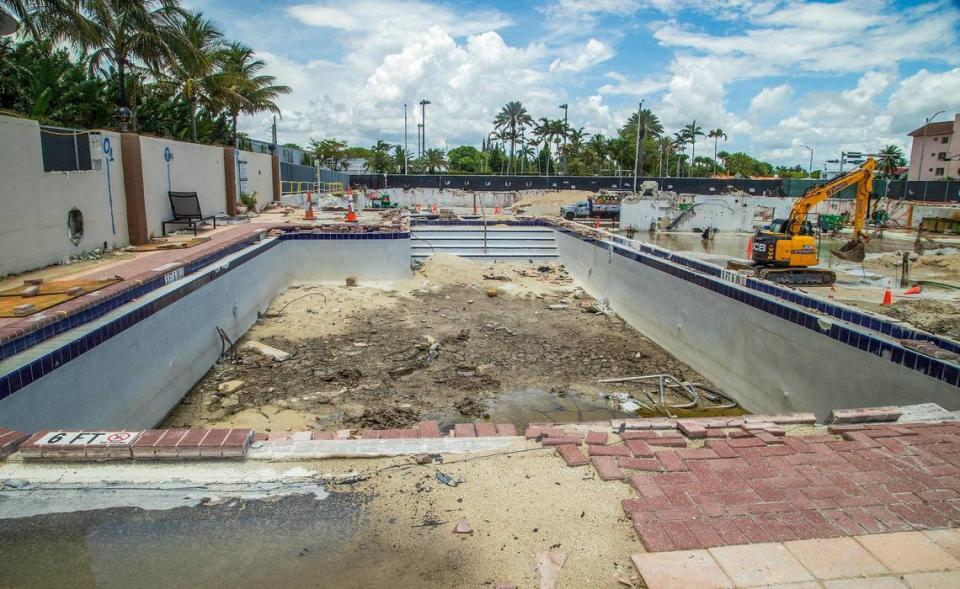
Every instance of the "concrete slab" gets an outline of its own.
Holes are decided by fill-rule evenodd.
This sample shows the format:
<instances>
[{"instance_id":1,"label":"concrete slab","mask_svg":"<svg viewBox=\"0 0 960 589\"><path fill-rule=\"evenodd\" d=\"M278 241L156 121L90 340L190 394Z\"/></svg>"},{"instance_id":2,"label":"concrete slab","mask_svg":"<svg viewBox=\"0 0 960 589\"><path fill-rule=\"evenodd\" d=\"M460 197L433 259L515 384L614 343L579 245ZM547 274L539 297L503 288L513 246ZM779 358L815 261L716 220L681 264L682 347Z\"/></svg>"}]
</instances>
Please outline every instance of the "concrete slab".
<instances>
[{"instance_id":1,"label":"concrete slab","mask_svg":"<svg viewBox=\"0 0 960 589\"><path fill-rule=\"evenodd\" d=\"M919 573L909 574L904 576L904 580L910 589L955 589L960 586L960 572L954 571L948 572L939 572Z\"/></svg>"},{"instance_id":2,"label":"concrete slab","mask_svg":"<svg viewBox=\"0 0 960 589\"><path fill-rule=\"evenodd\" d=\"M794 557L819 579L830 579L890 574L889 570L852 538L828 538L785 542L784 544Z\"/></svg>"},{"instance_id":3,"label":"concrete slab","mask_svg":"<svg viewBox=\"0 0 960 589\"><path fill-rule=\"evenodd\" d=\"M339 457L343 458L360 457L393 456L424 453L458 453L480 451L502 450L521 440L521 437L507 437L477 438L408 438L388 439L314 440L297 442L275 443L264 441L253 443L247 455L247 459L272 461L283 460L301 460Z\"/></svg>"},{"instance_id":4,"label":"concrete slab","mask_svg":"<svg viewBox=\"0 0 960 589\"><path fill-rule=\"evenodd\" d=\"M709 549L721 567L737 585L745 587L813 581L813 577L803 566L782 544L776 543L757 544L719 547Z\"/></svg>"},{"instance_id":5,"label":"concrete slab","mask_svg":"<svg viewBox=\"0 0 960 589\"><path fill-rule=\"evenodd\" d=\"M705 550L691 550L654 553L646 553L634 554L631 558L649 589L722 589L735 587L732 581L723 571L709 552Z\"/></svg>"},{"instance_id":6,"label":"concrete slab","mask_svg":"<svg viewBox=\"0 0 960 589\"><path fill-rule=\"evenodd\" d=\"M952 569L960 569L960 561L952 556L922 532L900 532L896 533L864 536L859 536L855 539L868 550L883 564L894 573L906 573Z\"/></svg>"}]
</instances>

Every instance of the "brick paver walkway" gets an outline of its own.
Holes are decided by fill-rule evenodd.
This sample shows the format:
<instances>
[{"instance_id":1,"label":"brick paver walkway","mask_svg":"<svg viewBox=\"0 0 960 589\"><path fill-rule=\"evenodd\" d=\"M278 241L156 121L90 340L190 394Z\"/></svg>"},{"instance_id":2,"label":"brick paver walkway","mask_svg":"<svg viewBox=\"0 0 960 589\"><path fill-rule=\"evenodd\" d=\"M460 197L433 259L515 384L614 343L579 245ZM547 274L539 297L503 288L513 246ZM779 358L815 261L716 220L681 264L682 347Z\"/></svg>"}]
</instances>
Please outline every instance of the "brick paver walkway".
<instances>
[{"instance_id":1,"label":"brick paver walkway","mask_svg":"<svg viewBox=\"0 0 960 589\"><path fill-rule=\"evenodd\" d=\"M607 440L607 445L588 445L586 452L603 480L624 480L634 488L637 496L622 503L647 551L689 550L721 546L942 528L960 523L960 423L898 425L882 424L832 426L816 435L785 436L779 426L708 430L704 447L689 447L691 442L676 431L628 431ZM557 447L558 454L572 466L586 464L580 444L582 439L567 432L548 432L543 441L549 444L550 434L562 434L565 442Z\"/></svg>"}]
</instances>

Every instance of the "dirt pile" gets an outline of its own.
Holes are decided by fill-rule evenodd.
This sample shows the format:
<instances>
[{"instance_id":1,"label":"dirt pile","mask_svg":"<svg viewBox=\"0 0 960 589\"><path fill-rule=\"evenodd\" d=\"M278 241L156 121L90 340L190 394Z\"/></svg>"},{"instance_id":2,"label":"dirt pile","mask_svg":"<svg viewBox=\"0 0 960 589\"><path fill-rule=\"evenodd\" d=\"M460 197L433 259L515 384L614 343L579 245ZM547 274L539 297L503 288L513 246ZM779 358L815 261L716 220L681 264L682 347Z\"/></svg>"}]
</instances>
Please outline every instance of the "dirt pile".
<instances>
[{"instance_id":1,"label":"dirt pile","mask_svg":"<svg viewBox=\"0 0 960 589\"><path fill-rule=\"evenodd\" d=\"M559 216L559 211L561 206L569 205L586 199L594 193L580 190L562 190L554 192L547 192L541 196L530 196L519 200L513 205L513 209L516 214L539 216Z\"/></svg>"},{"instance_id":2,"label":"dirt pile","mask_svg":"<svg viewBox=\"0 0 960 589\"><path fill-rule=\"evenodd\" d=\"M558 264L525 265L476 263L449 255L432 256L411 279L390 289L301 285L278 296L267 313L238 344L235 361L218 363L167 419L166 425L185 426L225 424L269 429L284 412L283 428L297 428L299 424L313 422L312 427L407 427L419 419L436 418L448 422L482 417L499 395L533 388L567 390L596 395L617 389L596 383L601 378L666 372L691 381L703 378L613 315L595 312L603 303L581 305L589 299ZM245 345L251 339L291 354L288 360L278 362ZM219 384L239 380L245 384L226 395L218 392Z\"/></svg>"},{"instance_id":3,"label":"dirt pile","mask_svg":"<svg viewBox=\"0 0 960 589\"><path fill-rule=\"evenodd\" d=\"M906 322L920 329L960 341L960 305L953 301L933 300L903 300L882 308L882 312L887 315Z\"/></svg>"},{"instance_id":4,"label":"dirt pile","mask_svg":"<svg viewBox=\"0 0 960 589\"><path fill-rule=\"evenodd\" d=\"M908 253L911 272L916 270L931 276L935 275L948 276L955 279L960 279L960 252L955 248L943 248L929 251L923 255L918 255L909 250L872 255L868 256L864 261L864 266L871 268L899 268L902 263L903 254Z\"/></svg>"}]
</instances>

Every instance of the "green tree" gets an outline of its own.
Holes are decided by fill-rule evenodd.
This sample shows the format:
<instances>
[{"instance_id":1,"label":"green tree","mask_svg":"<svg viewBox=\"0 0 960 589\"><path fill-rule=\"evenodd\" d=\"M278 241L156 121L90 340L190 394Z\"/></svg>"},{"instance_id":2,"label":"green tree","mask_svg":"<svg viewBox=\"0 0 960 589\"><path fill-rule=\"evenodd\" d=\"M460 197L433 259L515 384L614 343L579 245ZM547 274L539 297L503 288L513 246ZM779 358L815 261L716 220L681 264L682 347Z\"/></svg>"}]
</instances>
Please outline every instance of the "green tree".
<instances>
[{"instance_id":1,"label":"green tree","mask_svg":"<svg viewBox=\"0 0 960 589\"><path fill-rule=\"evenodd\" d=\"M341 169L342 164L346 158L347 142L334 138L329 138L321 140L311 139L309 143L310 150L322 165L334 170Z\"/></svg>"},{"instance_id":2,"label":"green tree","mask_svg":"<svg viewBox=\"0 0 960 589\"><path fill-rule=\"evenodd\" d=\"M225 62L227 52L223 42L223 34L212 22L205 18L201 12L185 14L176 24L172 31L173 35L169 43L172 50L173 58L167 62L160 80L174 86L189 106L190 112L190 137L192 141L197 142L197 111L200 101L211 107L218 96L225 96L232 93L231 76L220 69Z\"/></svg>"},{"instance_id":3,"label":"green tree","mask_svg":"<svg viewBox=\"0 0 960 589\"><path fill-rule=\"evenodd\" d=\"M879 150L878 155L878 161L880 172L886 177L892 177L896 175L896 169L906 165L906 160L902 150L899 146L892 144L888 144Z\"/></svg>"},{"instance_id":4,"label":"green tree","mask_svg":"<svg viewBox=\"0 0 960 589\"><path fill-rule=\"evenodd\" d=\"M509 161L506 172L510 174L514 161L515 147L522 128L533 124L533 120L523 105L518 101L510 101L502 107L501 111L496 115L493 122L496 129L502 133L506 132L505 138L510 142L510 148Z\"/></svg>"},{"instance_id":5,"label":"green tree","mask_svg":"<svg viewBox=\"0 0 960 589\"><path fill-rule=\"evenodd\" d=\"M462 145L450 150L447 154L447 159L449 166L449 170L453 172L463 172L474 173L479 172L483 162L483 152L472 146Z\"/></svg>"},{"instance_id":6,"label":"green tree","mask_svg":"<svg viewBox=\"0 0 960 589\"><path fill-rule=\"evenodd\" d=\"M90 71L94 72L107 62L116 65L119 82L118 104L122 107L127 107L127 74L129 69L143 66L155 72L174 59L168 42L173 38L176 22L187 15L176 0L73 0L66 2L46 26L53 40L75 43L88 53Z\"/></svg>"},{"instance_id":7,"label":"green tree","mask_svg":"<svg viewBox=\"0 0 960 589\"><path fill-rule=\"evenodd\" d=\"M677 144L674 138L667 135L663 135L657 139L657 153L659 161L659 167L658 176L662 177L665 171L669 175L670 156L673 155L677 148Z\"/></svg>"},{"instance_id":8,"label":"green tree","mask_svg":"<svg viewBox=\"0 0 960 589\"><path fill-rule=\"evenodd\" d=\"M695 153L696 139L699 136L704 136L704 134L701 127L696 124L696 119L690 124L683 128L687 139L690 143L692 148L691 155L691 162L696 159Z\"/></svg>"},{"instance_id":9,"label":"green tree","mask_svg":"<svg viewBox=\"0 0 960 589\"><path fill-rule=\"evenodd\" d=\"M713 138L715 143L714 157L713 168L713 174L716 175L717 169L717 156L718 142L721 138L725 143L727 140L727 136L723 130L719 128L717 128L709 131L707 135L708 138Z\"/></svg>"},{"instance_id":10,"label":"green tree","mask_svg":"<svg viewBox=\"0 0 960 589\"><path fill-rule=\"evenodd\" d=\"M379 173L385 173L393 171L395 164L394 159L390 156L390 152L393 146L382 140L378 140L376 144L371 148L369 153L366 157L366 165L367 169Z\"/></svg>"},{"instance_id":11,"label":"green tree","mask_svg":"<svg viewBox=\"0 0 960 589\"><path fill-rule=\"evenodd\" d=\"M237 146L237 125L240 114L256 115L262 112L273 112L280 116L281 112L275 101L281 95L290 93L292 89L288 86L276 84L276 77L261 73L266 64L261 60L256 58L253 50L241 43L230 43L223 52L222 70L226 77L225 86L219 94L218 99L227 111L232 122L231 145Z\"/></svg>"},{"instance_id":12,"label":"green tree","mask_svg":"<svg viewBox=\"0 0 960 589\"><path fill-rule=\"evenodd\" d=\"M433 174L448 168L448 163L443 151L437 148L430 148L425 153L423 157L423 163L424 167L428 173Z\"/></svg>"},{"instance_id":13,"label":"green tree","mask_svg":"<svg viewBox=\"0 0 960 589\"><path fill-rule=\"evenodd\" d=\"M633 139L632 148L629 155L632 159L635 153L638 173L643 174L645 162L645 150L641 147L648 138L657 138L663 131L663 127L656 114L649 109L644 108L632 114L625 125L619 132L620 136L624 139ZM641 148L637 154L637 143L638 119L639 121L639 142Z\"/></svg>"}]
</instances>

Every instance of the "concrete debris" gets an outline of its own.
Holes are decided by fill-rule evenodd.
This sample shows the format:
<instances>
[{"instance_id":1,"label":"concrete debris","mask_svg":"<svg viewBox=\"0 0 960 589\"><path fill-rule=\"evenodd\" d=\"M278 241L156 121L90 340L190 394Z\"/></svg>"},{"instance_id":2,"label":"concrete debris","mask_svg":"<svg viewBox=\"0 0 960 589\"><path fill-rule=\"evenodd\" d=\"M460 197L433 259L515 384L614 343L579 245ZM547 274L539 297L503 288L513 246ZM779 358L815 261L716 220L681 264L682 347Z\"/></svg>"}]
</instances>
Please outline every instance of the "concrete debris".
<instances>
[{"instance_id":1,"label":"concrete debris","mask_svg":"<svg viewBox=\"0 0 960 589\"><path fill-rule=\"evenodd\" d=\"M349 276L345 278L345 283L347 287L356 287L357 285L357 277L353 276Z\"/></svg>"},{"instance_id":2,"label":"concrete debris","mask_svg":"<svg viewBox=\"0 0 960 589\"><path fill-rule=\"evenodd\" d=\"M14 316L28 316L36 311L36 307L32 304L22 304L14 306L12 311Z\"/></svg>"},{"instance_id":3,"label":"concrete debris","mask_svg":"<svg viewBox=\"0 0 960 589\"><path fill-rule=\"evenodd\" d=\"M287 360L291 357L290 353L278 349L254 340L251 340L245 344L244 349L253 350L278 362L283 362Z\"/></svg>"},{"instance_id":4,"label":"concrete debris","mask_svg":"<svg viewBox=\"0 0 960 589\"><path fill-rule=\"evenodd\" d=\"M508 276L500 274L484 274L483 277L486 280L500 281L507 282L513 280Z\"/></svg>"},{"instance_id":5,"label":"concrete debris","mask_svg":"<svg viewBox=\"0 0 960 589\"><path fill-rule=\"evenodd\" d=\"M546 306L547 309L557 311L563 310L567 310L569 308L568 305L562 304L550 304Z\"/></svg>"},{"instance_id":6,"label":"concrete debris","mask_svg":"<svg viewBox=\"0 0 960 589\"><path fill-rule=\"evenodd\" d=\"M242 388L245 384L245 382L241 380L231 380L219 384L217 387L217 392L227 395L231 394Z\"/></svg>"},{"instance_id":7,"label":"concrete debris","mask_svg":"<svg viewBox=\"0 0 960 589\"><path fill-rule=\"evenodd\" d=\"M31 297L36 296L39 292L39 286L33 285L34 286L29 286L20 291L20 295L24 297Z\"/></svg>"},{"instance_id":8,"label":"concrete debris","mask_svg":"<svg viewBox=\"0 0 960 589\"><path fill-rule=\"evenodd\" d=\"M568 555L564 553L552 552L540 553L536 555L537 566L540 576L540 589L555 589L560 570L564 566Z\"/></svg>"},{"instance_id":9,"label":"concrete debris","mask_svg":"<svg viewBox=\"0 0 960 589\"><path fill-rule=\"evenodd\" d=\"M489 288L485 289L485 294L489 297L493 298L497 297L499 293L497 288L490 287L492 288Z\"/></svg>"},{"instance_id":10,"label":"concrete debris","mask_svg":"<svg viewBox=\"0 0 960 589\"><path fill-rule=\"evenodd\" d=\"M454 533L463 534L472 534L473 530L470 526L466 518L462 518L456 525L453 531Z\"/></svg>"}]
</instances>

